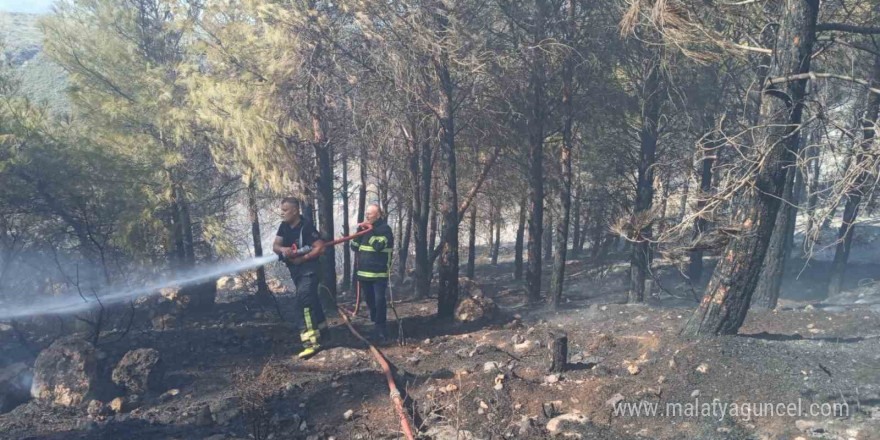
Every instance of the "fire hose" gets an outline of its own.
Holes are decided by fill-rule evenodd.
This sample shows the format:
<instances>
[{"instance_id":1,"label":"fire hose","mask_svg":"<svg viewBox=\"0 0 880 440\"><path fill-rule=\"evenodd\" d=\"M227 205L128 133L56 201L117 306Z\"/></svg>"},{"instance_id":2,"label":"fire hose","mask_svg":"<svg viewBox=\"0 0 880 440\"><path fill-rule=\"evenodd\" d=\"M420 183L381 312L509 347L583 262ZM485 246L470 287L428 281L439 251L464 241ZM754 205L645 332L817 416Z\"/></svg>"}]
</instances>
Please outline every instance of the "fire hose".
<instances>
[{"instance_id":1,"label":"fire hose","mask_svg":"<svg viewBox=\"0 0 880 440\"><path fill-rule=\"evenodd\" d=\"M353 326L349 318L354 318L358 311L360 300L360 283L357 282L357 294L354 312L350 312L337 303L333 297L328 293L338 310L345 324L353 335L358 339L368 345L370 351L382 369L387 381L390 392L390 396L400 420L402 430L408 440L414 440L415 438L403 405L403 397L396 385L390 364L380 350L361 335ZM324 244L324 246L333 246L367 234L373 229L373 224L365 222L357 225L365 229L348 236L344 236ZM291 247L294 255L287 258L297 258L307 254L313 250L311 246L304 246L298 249L295 244ZM283 260L283 257L278 257Z\"/></svg>"}]
</instances>

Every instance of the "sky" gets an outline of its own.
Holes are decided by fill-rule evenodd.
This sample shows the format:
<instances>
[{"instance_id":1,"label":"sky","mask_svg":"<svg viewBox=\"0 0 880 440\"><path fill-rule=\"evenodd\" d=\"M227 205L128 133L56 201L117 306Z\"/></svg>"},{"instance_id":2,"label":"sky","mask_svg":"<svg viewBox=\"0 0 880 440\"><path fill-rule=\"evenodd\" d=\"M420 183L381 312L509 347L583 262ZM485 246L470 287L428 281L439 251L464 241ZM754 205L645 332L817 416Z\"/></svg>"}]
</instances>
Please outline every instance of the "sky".
<instances>
[{"instance_id":1,"label":"sky","mask_svg":"<svg viewBox=\"0 0 880 440\"><path fill-rule=\"evenodd\" d=\"M13 12L38 13L45 13L49 12L51 6L54 2L54 0L0 0L0 11Z\"/></svg>"}]
</instances>

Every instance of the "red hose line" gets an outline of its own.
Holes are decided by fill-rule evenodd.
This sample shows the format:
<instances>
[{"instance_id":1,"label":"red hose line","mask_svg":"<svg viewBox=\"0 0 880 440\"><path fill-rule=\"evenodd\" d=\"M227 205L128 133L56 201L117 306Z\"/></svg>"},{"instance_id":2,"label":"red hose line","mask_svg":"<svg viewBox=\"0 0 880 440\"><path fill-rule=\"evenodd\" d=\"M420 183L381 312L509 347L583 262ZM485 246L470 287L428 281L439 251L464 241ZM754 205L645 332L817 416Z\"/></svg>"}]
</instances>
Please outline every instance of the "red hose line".
<instances>
[{"instance_id":1,"label":"red hose line","mask_svg":"<svg viewBox=\"0 0 880 440\"><path fill-rule=\"evenodd\" d=\"M380 365L386 378L390 392L390 396L400 419L401 427L404 434L408 440L415 440L414 435L404 408L402 396L394 380L389 363L382 353L371 343L356 331L349 319L350 314L352 319L356 316L360 301L360 283L358 280L357 285L357 295L354 313L353 314L335 302L335 298L328 294L334 302L345 324L354 336L364 343L368 345L370 351ZM358 227L363 226L365 229L349 236L345 236L325 244L325 246L333 246L366 234L373 229L373 225L365 222L358 225Z\"/></svg>"},{"instance_id":2,"label":"red hose line","mask_svg":"<svg viewBox=\"0 0 880 440\"><path fill-rule=\"evenodd\" d=\"M349 319L349 312L337 304L337 307L345 324L353 335L361 341L368 345L370 351L381 367L386 378L390 392L390 396L399 417L402 431L408 440L415 440L414 435L404 408L402 396L394 380L389 363L379 349L357 332Z\"/></svg>"}]
</instances>

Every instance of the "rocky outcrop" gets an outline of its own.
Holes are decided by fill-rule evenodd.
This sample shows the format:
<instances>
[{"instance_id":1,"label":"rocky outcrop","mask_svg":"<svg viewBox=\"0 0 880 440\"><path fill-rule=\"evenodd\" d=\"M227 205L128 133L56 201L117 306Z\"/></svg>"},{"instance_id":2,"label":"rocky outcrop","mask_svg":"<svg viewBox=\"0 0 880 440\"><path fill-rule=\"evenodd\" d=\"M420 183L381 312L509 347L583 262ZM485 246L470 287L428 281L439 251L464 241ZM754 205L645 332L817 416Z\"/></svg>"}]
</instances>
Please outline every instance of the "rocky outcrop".
<instances>
[{"instance_id":1,"label":"rocky outcrop","mask_svg":"<svg viewBox=\"0 0 880 440\"><path fill-rule=\"evenodd\" d=\"M40 353L35 361L33 381L31 387L31 397L64 406L74 406L86 401L97 382L97 361L96 350L92 344L86 341L77 339L65 339L54 342L51 346Z\"/></svg>"}]
</instances>

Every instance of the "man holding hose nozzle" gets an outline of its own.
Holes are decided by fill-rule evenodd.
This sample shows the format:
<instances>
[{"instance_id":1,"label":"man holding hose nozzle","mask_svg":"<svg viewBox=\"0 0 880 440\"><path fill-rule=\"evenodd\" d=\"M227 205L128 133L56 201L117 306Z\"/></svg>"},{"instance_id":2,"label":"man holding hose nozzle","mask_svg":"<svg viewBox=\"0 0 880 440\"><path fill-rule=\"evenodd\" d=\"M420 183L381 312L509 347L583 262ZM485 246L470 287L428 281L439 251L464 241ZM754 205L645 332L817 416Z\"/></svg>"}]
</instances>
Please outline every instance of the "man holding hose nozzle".
<instances>
[{"instance_id":1,"label":"man holding hose nozzle","mask_svg":"<svg viewBox=\"0 0 880 440\"><path fill-rule=\"evenodd\" d=\"M356 238L352 241L351 246L357 254L357 267L356 276L366 300L369 309L371 320L375 323L374 336L379 342L387 338L386 327L387 304L386 297L394 242L392 230L385 220L379 205L372 204L365 209L365 220L373 226L372 230L364 235ZM364 229L360 226L358 232Z\"/></svg>"},{"instance_id":2,"label":"man holding hose nozzle","mask_svg":"<svg viewBox=\"0 0 880 440\"><path fill-rule=\"evenodd\" d=\"M326 329L325 315L318 297L318 257L324 253L324 243L313 224L300 215L301 200L291 197L282 199L281 205L283 221L279 227L272 249L287 266L296 288L295 306L297 323L304 348L297 356L302 359L309 358L320 350L321 330Z\"/></svg>"}]
</instances>

